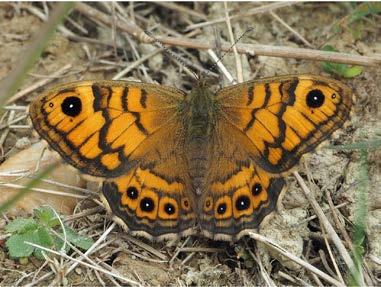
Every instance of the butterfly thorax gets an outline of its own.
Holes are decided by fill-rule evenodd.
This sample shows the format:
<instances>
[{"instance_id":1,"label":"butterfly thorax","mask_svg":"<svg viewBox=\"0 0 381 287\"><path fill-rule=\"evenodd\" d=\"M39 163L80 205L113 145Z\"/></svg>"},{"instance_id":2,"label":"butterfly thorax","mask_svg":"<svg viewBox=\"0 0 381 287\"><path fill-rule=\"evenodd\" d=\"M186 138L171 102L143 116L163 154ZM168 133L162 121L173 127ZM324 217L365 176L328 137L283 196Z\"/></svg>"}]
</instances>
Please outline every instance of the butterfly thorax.
<instances>
[{"instance_id":1,"label":"butterfly thorax","mask_svg":"<svg viewBox=\"0 0 381 287\"><path fill-rule=\"evenodd\" d=\"M204 180L208 170L208 166L210 161L208 152L210 141L215 125L218 108L213 93L209 90L205 84L202 82L194 88L189 95L188 109L185 117L186 135L186 157L189 169L189 173L195 193L201 193L204 188L205 180Z\"/></svg>"}]
</instances>

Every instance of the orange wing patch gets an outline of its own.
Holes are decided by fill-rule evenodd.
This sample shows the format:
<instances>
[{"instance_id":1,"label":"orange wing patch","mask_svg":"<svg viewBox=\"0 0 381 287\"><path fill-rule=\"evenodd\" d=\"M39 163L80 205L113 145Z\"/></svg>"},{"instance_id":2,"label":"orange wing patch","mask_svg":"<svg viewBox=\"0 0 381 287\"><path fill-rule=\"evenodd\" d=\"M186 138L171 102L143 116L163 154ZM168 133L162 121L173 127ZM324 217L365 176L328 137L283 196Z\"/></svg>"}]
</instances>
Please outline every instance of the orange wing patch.
<instances>
[{"instance_id":1,"label":"orange wing patch","mask_svg":"<svg viewBox=\"0 0 381 287\"><path fill-rule=\"evenodd\" d=\"M352 104L352 92L350 88L342 83L331 79L318 76L283 76L247 82L221 90L217 95L222 107L222 117L236 128L245 133L252 145L249 152L257 164L270 173L282 173L287 171L295 165L303 154L311 151L323 141L327 139L334 131L341 127L349 117Z\"/></svg>"},{"instance_id":2,"label":"orange wing patch","mask_svg":"<svg viewBox=\"0 0 381 287\"><path fill-rule=\"evenodd\" d=\"M200 204L204 213L200 217L200 224L205 236L215 239L234 240L239 239L241 231L257 228L265 216L274 209L280 192L282 191L284 184L284 179L275 177L254 165L253 161L248 161L247 165L241 164L239 169L225 180L211 183L206 193L202 198Z\"/></svg>"},{"instance_id":3,"label":"orange wing patch","mask_svg":"<svg viewBox=\"0 0 381 287\"><path fill-rule=\"evenodd\" d=\"M61 86L42 95L31 105L30 112L32 121L36 129L65 160L85 173L103 177L115 177L123 174L125 170L133 165L134 158L134 151L146 140L148 136L175 119L176 115L176 108L184 96L180 91L147 84L142 84L130 82L106 81L90 81L73 83Z\"/></svg>"},{"instance_id":4,"label":"orange wing patch","mask_svg":"<svg viewBox=\"0 0 381 287\"><path fill-rule=\"evenodd\" d=\"M192 234L196 217L194 213L195 209L193 203L186 194L186 188L184 184L179 182L168 184L169 179L160 178L147 168L138 167L131 170L125 175L115 179L106 181L103 186L103 195L114 215L123 220L124 224L130 232L157 237L172 237L184 234Z\"/></svg>"}]
</instances>

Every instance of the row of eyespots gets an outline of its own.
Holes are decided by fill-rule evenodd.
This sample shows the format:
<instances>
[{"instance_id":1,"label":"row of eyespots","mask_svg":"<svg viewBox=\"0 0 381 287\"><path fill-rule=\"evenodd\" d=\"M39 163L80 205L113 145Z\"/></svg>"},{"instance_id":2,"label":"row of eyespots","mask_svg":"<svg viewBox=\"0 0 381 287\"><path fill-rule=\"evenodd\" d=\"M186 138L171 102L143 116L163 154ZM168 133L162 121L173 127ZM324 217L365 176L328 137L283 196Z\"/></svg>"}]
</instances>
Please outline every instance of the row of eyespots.
<instances>
[{"instance_id":1,"label":"row of eyespots","mask_svg":"<svg viewBox=\"0 0 381 287\"><path fill-rule=\"evenodd\" d=\"M144 196L140 201L139 206L142 211L145 212L149 213L154 211L155 209L155 200L147 196ZM164 212L168 215L172 215L176 213L178 208L175 199L168 197L164 197L160 200L167 201L164 205L163 208ZM137 200L139 196L139 192L137 188L133 186L129 186L131 187L128 187L126 193L127 197L131 199L132 200ZM186 197L181 200L181 205L184 210L188 211L190 207L189 205L189 201Z\"/></svg>"},{"instance_id":2,"label":"row of eyespots","mask_svg":"<svg viewBox=\"0 0 381 287\"><path fill-rule=\"evenodd\" d=\"M245 195L239 195L235 200L235 206L236 210L241 211L248 210L246 209L250 208L251 203L251 199L249 196ZM229 208L230 208L227 204L225 198L226 197L228 198L228 196L225 196L220 198L216 201L217 206L215 206L215 210L218 215L222 216L226 213L227 213ZM261 184L257 183L252 186L251 191L252 196L257 196L261 193L263 189ZM210 196L206 198L204 205L204 212L208 212L213 209L213 206L212 199Z\"/></svg>"}]
</instances>

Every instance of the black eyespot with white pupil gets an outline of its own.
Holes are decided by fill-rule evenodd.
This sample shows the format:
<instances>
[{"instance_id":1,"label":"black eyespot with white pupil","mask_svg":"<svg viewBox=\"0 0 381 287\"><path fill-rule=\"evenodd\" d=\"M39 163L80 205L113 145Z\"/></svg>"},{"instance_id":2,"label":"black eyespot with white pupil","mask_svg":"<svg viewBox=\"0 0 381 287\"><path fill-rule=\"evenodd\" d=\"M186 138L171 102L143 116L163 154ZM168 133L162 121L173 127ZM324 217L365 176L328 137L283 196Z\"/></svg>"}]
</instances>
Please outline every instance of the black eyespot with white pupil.
<instances>
[{"instance_id":1,"label":"black eyespot with white pupil","mask_svg":"<svg viewBox=\"0 0 381 287\"><path fill-rule=\"evenodd\" d=\"M55 107L54 106L54 105L51 101L49 104L50 109L51 108Z\"/></svg>"},{"instance_id":2,"label":"black eyespot with white pupil","mask_svg":"<svg viewBox=\"0 0 381 287\"><path fill-rule=\"evenodd\" d=\"M250 206L250 199L249 197L245 195L242 195L238 197L236 201L236 209L240 211L248 209Z\"/></svg>"},{"instance_id":3,"label":"black eyespot with white pupil","mask_svg":"<svg viewBox=\"0 0 381 287\"><path fill-rule=\"evenodd\" d=\"M307 106L311 108L316 108L320 107L324 104L325 98L325 97L321 90L317 89L315 89L308 92L306 99Z\"/></svg>"},{"instance_id":4,"label":"black eyespot with white pupil","mask_svg":"<svg viewBox=\"0 0 381 287\"><path fill-rule=\"evenodd\" d=\"M127 190L127 196L131 199L137 199L138 197L138 191L136 187L131 186L131 188L130 186Z\"/></svg>"},{"instance_id":5,"label":"black eyespot with white pupil","mask_svg":"<svg viewBox=\"0 0 381 287\"><path fill-rule=\"evenodd\" d=\"M164 206L164 209L167 214L170 215L174 214L176 210L174 205L170 203L166 203Z\"/></svg>"},{"instance_id":6,"label":"black eyespot with white pupil","mask_svg":"<svg viewBox=\"0 0 381 287\"><path fill-rule=\"evenodd\" d=\"M210 207L211 203L210 200L207 200L205 203L205 205L207 208Z\"/></svg>"},{"instance_id":7,"label":"black eyespot with white pupil","mask_svg":"<svg viewBox=\"0 0 381 287\"><path fill-rule=\"evenodd\" d=\"M151 198L145 197L141 200L140 205L140 207L142 211L147 212L151 212L153 211L155 207L155 203L154 202Z\"/></svg>"},{"instance_id":8,"label":"black eyespot with white pupil","mask_svg":"<svg viewBox=\"0 0 381 287\"><path fill-rule=\"evenodd\" d=\"M256 196L260 194L262 190L262 188L261 184L257 183L255 184L254 184L251 191L253 196Z\"/></svg>"},{"instance_id":9,"label":"black eyespot with white pupil","mask_svg":"<svg viewBox=\"0 0 381 287\"><path fill-rule=\"evenodd\" d=\"M62 102L61 107L63 113L68 116L73 117L74 117L80 114L82 110L82 103L80 99L80 98L73 96L72 97L68 97Z\"/></svg>"},{"instance_id":10,"label":"black eyespot with white pupil","mask_svg":"<svg viewBox=\"0 0 381 287\"><path fill-rule=\"evenodd\" d=\"M218 205L217 209L217 213L220 214L224 214L226 212L227 208L227 207L226 203L222 203Z\"/></svg>"}]
</instances>

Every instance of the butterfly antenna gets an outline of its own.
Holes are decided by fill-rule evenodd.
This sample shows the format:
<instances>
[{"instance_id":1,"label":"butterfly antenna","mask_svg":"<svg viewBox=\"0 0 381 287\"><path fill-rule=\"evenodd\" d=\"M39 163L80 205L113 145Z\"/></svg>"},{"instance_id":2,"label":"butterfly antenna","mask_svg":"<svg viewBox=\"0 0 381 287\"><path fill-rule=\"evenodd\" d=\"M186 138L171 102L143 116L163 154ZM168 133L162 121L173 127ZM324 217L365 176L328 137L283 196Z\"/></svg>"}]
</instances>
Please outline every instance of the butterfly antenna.
<instances>
[{"instance_id":1,"label":"butterfly antenna","mask_svg":"<svg viewBox=\"0 0 381 287\"><path fill-rule=\"evenodd\" d=\"M217 66L218 66L222 59L229 53L230 53L233 47L248 33L254 30L254 28L252 27L250 27L246 29L246 31L241 34L229 48L220 58L215 61L215 62L205 74L205 76L207 76L209 72L215 68Z\"/></svg>"},{"instance_id":2,"label":"butterfly antenna","mask_svg":"<svg viewBox=\"0 0 381 287\"><path fill-rule=\"evenodd\" d=\"M181 56L175 53L167 47L158 39L150 32L146 30L144 30L145 34L147 34L159 48L163 49L163 51L180 62L180 64L192 74L193 74L196 79L199 80L199 76L194 72L186 62L186 60Z\"/></svg>"}]
</instances>

